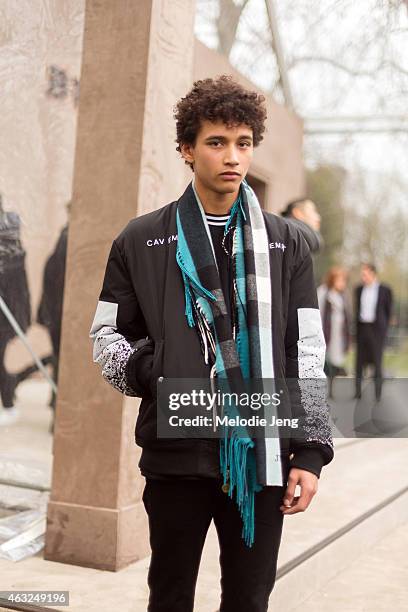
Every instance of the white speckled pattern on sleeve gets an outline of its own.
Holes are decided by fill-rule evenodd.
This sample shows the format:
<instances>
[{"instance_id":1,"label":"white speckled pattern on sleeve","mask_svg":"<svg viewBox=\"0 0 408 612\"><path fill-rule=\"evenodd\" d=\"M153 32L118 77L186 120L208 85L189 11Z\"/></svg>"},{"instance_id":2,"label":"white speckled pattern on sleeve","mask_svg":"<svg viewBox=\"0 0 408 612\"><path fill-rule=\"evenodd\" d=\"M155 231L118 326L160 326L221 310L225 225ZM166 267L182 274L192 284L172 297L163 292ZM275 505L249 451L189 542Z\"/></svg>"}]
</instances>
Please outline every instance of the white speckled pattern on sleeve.
<instances>
[{"instance_id":1,"label":"white speckled pattern on sleeve","mask_svg":"<svg viewBox=\"0 0 408 612\"><path fill-rule=\"evenodd\" d=\"M305 418L304 429L308 435L306 442L319 442L333 447L332 434L329 419L329 408L326 397L326 389L324 368L325 352L326 346L322 326L320 311L316 308L298 308L298 315L299 337L298 344L298 361L299 383L301 395L301 401L305 411Z\"/></svg>"}]
</instances>

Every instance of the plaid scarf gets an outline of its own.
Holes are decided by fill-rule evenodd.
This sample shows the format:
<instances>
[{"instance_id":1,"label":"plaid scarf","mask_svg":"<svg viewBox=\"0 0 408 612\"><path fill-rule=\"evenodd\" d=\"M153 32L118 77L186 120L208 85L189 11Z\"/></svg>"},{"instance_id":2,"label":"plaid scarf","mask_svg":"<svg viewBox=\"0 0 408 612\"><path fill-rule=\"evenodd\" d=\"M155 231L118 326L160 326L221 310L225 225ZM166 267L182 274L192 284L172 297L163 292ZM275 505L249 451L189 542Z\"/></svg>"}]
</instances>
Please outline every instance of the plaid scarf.
<instances>
[{"instance_id":1,"label":"plaid scarf","mask_svg":"<svg viewBox=\"0 0 408 612\"><path fill-rule=\"evenodd\" d=\"M185 292L185 314L189 326L197 329L205 362L212 365L211 377L216 375L222 385L223 392L243 391L245 379L274 379L272 336L272 289L271 285L268 238L260 205L253 191L244 180L240 188L239 196L233 205L224 232L224 238L232 231L232 255L233 293L231 306L232 316L228 315L209 228L203 207L193 186L197 206L192 205L191 200L180 200L177 211L178 240L176 258L182 274ZM262 489L262 485L282 484L281 464L277 458L280 448L279 439L274 438L252 440L244 426L225 426L220 442L220 468L224 484L223 489L232 498L234 494L243 522L242 536L248 546L252 546L254 539L254 513L255 493ZM230 400L223 404L224 415L231 417L239 415L238 407Z\"/></svg>"}]
</instances>

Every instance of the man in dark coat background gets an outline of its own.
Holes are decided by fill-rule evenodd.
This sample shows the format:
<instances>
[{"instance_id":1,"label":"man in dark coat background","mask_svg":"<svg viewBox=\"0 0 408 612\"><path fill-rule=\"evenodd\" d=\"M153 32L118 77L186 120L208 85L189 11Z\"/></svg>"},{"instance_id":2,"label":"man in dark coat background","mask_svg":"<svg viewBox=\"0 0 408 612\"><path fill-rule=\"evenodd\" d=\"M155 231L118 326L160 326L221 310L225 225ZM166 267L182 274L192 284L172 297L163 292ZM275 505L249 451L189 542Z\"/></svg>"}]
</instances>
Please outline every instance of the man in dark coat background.
<instances>
[{"instance_id":1,"label":"man in dark coat background","mask_svg":"<svg viewBox=\"0 0 408 612\"><path fill-rule=\"evenodd\" d=\"M317 254L321 249L323 245L323 239L320 233L321 217L314 202L305 197L294 200L289 203L281 214L285 218L296 227L300 230L308 245L312 254Z\"/></svg>"},{"instance_id":2,"label":"man in dark coat background","mask_svg":"<svg viewBox=\"0 0 408 612\"><path fill-rule=\"evenodd\" d=\"M68 223L62 229L58 240L54 250L48 259L45 265L43 277L43 286L42 295L37 314L37 322L46 327L49 332L52 348L53 380L58 385L59 358L63 305L68 232ZM50 404L55 410L56 400L56 396L54 392ZM67 205L68 216L70 211L70 201Z\"/></svg>"},{"instance_id":3,"label":"man in dark coat background","mask_svg":"<svg viewBox=\"0 0 408 612\"><path fill-rule=\"evenodd\" d=\"M2 195L0 193L0 294L11 313L23 332L27 330L31 322L31 312L30 297L25 266L25 260L26 254L20 239L20 229L21 223L19 215L15 212L6 212L3 207ZM19 416L19 409L14 405L15 391L18 381L16 376L7 371L4 361L8 342L16 336L16 332L2 311L0 309L0 391L2 406L0 413L0 425L6 426L14 422Z\"/></svg>"},{"instance_id":4,"label":"man in dark coat background","mask_svg":"<svg viewBox=\"0 0 408 612\"><path fill-rule=\"evenodd\" d=\"M370 263L364 263L361 268L361 276L362 284L355 289L355 318L356 340L356 399L361 398L361 390L363 371L364 366L368 364L374 364L375 390L376 400L380 401L382 386L382 361L386 337L391 317L393 296L390 287L379 282L376 267Z\"/></svg>"}]
</instances>

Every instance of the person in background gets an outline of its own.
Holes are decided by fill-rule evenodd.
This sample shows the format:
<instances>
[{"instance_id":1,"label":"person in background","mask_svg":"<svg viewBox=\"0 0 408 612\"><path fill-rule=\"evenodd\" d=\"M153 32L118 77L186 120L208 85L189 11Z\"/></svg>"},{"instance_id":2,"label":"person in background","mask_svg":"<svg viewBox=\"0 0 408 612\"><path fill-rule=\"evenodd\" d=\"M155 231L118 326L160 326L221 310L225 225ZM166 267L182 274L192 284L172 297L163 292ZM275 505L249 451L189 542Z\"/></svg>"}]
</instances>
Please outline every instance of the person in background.
<instances>
[{"instance_id":1,"label":"person in background","mask_svg":"<svg viewBox=\"0 0 408 612\"><path fill-rule=\"evenodd\" d=\"M0 294L5 303L23 332L27 330L31 322L31 308L30 297L25 267L25 251L22 246L20 238L20 227L21 223L19 215L15 212L6 212L3 207L2 195L0 193ZM19 410L14 404L17 377L8 372L4 363L7 346L10 340L16 336L16 332L3 312L0 309L0 391L2 406L0 413L0 426L6 426L11 424L19 418Z\"/></svg>"},{"instance_id":2,"label":"person in background","mask_svg":"<svg viewBox=\"0 0 408 612\"><path fill-rule=\"evenodd\" d=\"M285 218L299 229L306 241L310 249L311 253L316 253L320 251L323 245L323 239L320 233L321 217L314 202L306 197L304 197L290 202L280 216Z\"/></svg>"},{"instance_id":3,"label":"person in background","mask_svg":"<svg viewBox=\"0 0 408 612\"><path fill-rule=\"evenodd\" d=\"M393 298L392 292L390 287L379 282L375 265L371 263L364 263L361 267L361 276L362 284L355 289L355 318L356 340L356 399L360 399L364 365L374 364L375 391L376 401L381 400L382 382L382 361L386 337L391 317Z\"/></svg>"},{"instance_id":4,"label":"person in background","mask_svg":"<svg viewBox=\"0 0 408 612\"><path fill-rule=\"evenodd\" d=\"M325 372L329 380L329 398L333 397L333 382L335 377L339 375L345 375L344 363L350 344L350 315L346 297L347 279L347 273L345 269L339 266L334 266L328 271L325 283L319 286L317 290L319 307L321 314L326 345Z\"/></svg>"},{"instance_id":5,"label":"person in background","mask_svg":"<svg viewBox=\"0 0 408 612\"><path fill-rule=\"evenodd\" d=\"M62 229L58 240L54 250L47 260L44 270L42 295L37 314L37 322L47 328L49 332L52 348L53 379L58 385L59 358L63 305L67 248L68 228L68 222ZM55 410L56 400L56 395L53 393L50 406ZM66 207L69 215L71 205L70 201Z\"/></svg>"}]
</instances>

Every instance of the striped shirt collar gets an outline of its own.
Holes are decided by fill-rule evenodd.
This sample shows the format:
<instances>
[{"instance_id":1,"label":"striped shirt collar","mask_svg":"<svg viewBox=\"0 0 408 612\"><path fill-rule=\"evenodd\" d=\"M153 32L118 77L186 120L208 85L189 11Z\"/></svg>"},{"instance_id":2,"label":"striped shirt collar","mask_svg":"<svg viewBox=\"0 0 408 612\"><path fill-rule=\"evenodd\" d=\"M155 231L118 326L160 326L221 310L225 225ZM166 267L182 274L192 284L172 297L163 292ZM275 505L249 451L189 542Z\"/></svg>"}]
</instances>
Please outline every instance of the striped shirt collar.
<instances>
[{"instance_id":1,"label":"striped shirt collar","mask_svg":"<svg viewBox=\"0 0 408 612\"><path fill-rule=\"evenodd\" d=\"M211 213L212 214L206 213L205 214L208 224L208 225L217 226L225 226L228 220L229 219L230 213L220 215Z\"/></svg>"}]
</instances>

